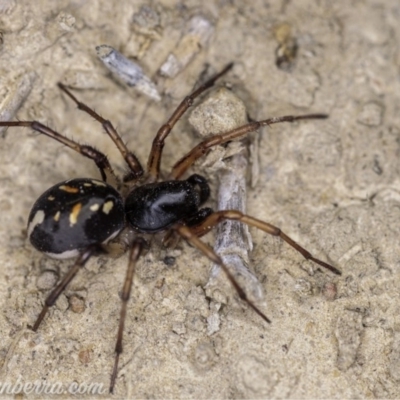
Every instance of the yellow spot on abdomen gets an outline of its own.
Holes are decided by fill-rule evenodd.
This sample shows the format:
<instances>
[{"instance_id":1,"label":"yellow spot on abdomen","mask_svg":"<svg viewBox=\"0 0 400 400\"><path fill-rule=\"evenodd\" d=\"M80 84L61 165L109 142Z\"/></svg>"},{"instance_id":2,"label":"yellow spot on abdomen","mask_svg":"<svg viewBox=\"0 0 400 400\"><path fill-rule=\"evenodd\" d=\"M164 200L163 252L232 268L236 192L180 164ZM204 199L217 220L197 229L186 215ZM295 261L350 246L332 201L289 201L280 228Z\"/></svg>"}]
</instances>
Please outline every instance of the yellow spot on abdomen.
<instances>
[{"instance_id":1,"label":"yellow spot on abdomen","mask_svg":"<svg viewBox=\"0 0 400 400\"><path fill-rule=\"evenodd\" d=\"M72 210L69 216L70 226L72 226L77 223L78 217L79 214L82 207L82 203L77 203L77 204L73 206Z\"/></svg>"},{"instance_id":2,"label":"yellow spot on abdomen","mask_svg":"<svg viewBox=\"0 0 400 400\"><path fill-rule=\"evenodd\" d=\"M59 189L65 191L69 193L78 193L79 191L79 189L77 188L65 185L61 185L60 187L59 185Z\"/></svg>"},{"instance_id":3,"label":"yellow spot on abdomen","mask_svg":"<svg viewBox=\"0 0 400 400\"><path fill-rule=\"evenodd\" d=\"M103 204L103 205L102 209L105 214L109 214L109 213L112 209L114 204L113 201L110 200Z\"/></svg>"},{"instance_id":4,"label":"yellow spot on abdomen","mask_svg":"<svg viewBox=\"0 0 400 400\"><path fill-rule=\"evenodd\" d=\"M58 222L60 218L60 211L56 211L58 212L54 215L54 220Z\"/></svg>"}]
</instances>

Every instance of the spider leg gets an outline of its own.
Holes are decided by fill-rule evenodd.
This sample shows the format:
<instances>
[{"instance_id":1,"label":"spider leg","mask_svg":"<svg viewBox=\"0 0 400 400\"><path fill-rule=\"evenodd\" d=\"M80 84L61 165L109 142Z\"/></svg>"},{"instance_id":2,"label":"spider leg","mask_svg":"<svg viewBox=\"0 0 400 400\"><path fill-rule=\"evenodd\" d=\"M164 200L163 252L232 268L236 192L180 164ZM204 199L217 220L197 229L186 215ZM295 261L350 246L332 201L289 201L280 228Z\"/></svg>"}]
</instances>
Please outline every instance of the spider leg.
<instances>
[{"instance_id":1,"label":"spider leg","mask_svg":"<svg viewBox=\"0 0 400 400\"><path fill-rule=\"evenodd\" d=\"M271 323L270 319L249 299L244 291L240 286L237 281L231 273L228 268L223 262L221 258L215 253L213 249L199 239L196 235L188 226L182 225L178 225L173 228L179 233L179 235L182 237L199 250L211 260L215 263L221 267L242 301L246 302L248 306L254 310L262 319L268 323Z\"/></svg>"},{"instance_id":2,"label":"spider leg","mask_svg":"<svg viewBox=\"0 0 400 400\"><path fill-rule=\"evenodd\" d=\"M215 75L191 94L185 97L171 116L166 123L161 126L156 135L153 141L151 150L149 155L147 167L150 182L153 182L157 180L160 170L160 163L165 140L177 122L182 116L192 105L194 100L206 90L210 88L214 85L215 81L228 72L232 67L234 63L229 63L222 71Z\"/></svg>"},{"instance_id":3,"label":"spider leg","mask_svg":"<svg viewBox=\"0 0 400 400\"><path fill-rule=\"evenodd\" d=\"M143 173L143 169L139 161L132 151L130 152L121 138L117 131L109 120L107 120L102 117L92 109L85 104L79 101L64 84L58 83L59 88L67 94L76 104L79 110L81 110L85 112L91 116L100 123L105 131L115 144L129 167L131 171L131 176L126 180L131 180L139 178Z\"/></svg>"},{"instance_id":4,"label":"spider leg","mask_svg":"<svg viewBox=\"0 0 400 400\"><path fill-rule=\"evenodd\" d=\"M195 161L207 153L211 147L228 142L234 139L238 139L245 136L261 127L283 122L292 122L305 119L323 119L328 118L328 114L307 114L309 115L291 116L293 115L272 118L260 121L255 121L234 129L222 134L212 135L197 145L177 162L173 167L169 177L171 179L179 179Z\"/></svg>"},{"instance_id":5,"label":"spider leg","mask_svg":"<svg viewBox=\"0 0 400 400\"><path fill-rule=\"evenodd\" d=\"M277 227L268 223L244 214L237 210L224 210L215 212L204 219L202 223L196 226L196 230L201 233L203 229L206 233L219 223L225 220L236 220L251 226L258 228L271 235L278 236L300 253L305 259L310 260L328 270L338 275L341 275L341 271L334 267L314 257L305 249L284 233Z\"/></svg>"},{"instance_id":6,"label":"spider leg","mask_svg":"<svg viewBox=\"0 0 400 400\"><path fill-rule=\"evenodd\" d=\"M109 392L113 393L114 388L117 376L118 370L119 357L123 350L122 343L124 326L127 310L127 304L130 297L133 279L136 263L140 256L144 245L144 239L138 238L133 242L129 258L129 262L121 297L122 301L117 339L115 350L115 360L110 383Z\"/></svg>"},{"instance_id":7,"label":"spider leg","mask_svg":"<svg viewBox=\"0 0 400 400\"><path fill-rule=\"evenodd\" d=\"M75 263L68 272L63 278L61 282L56 286L46 299L45 304L34 325L31 329L36 332L45 316L49 308L54 305L60 295L76 275L80 268L83 267L90 258L97 250L97 246L91 246L82 252L79 256Z\"/></svg>"},{"instance_id":8,"label":"spider leg","mask_svg":"<svg viewBox=\"0 0 400 400\"><path fill-rule=\"evenodd\" d=\"M82 145L68 138L37 121L0 121L0 126L11 127L21 126L22 127L28 127L38 132L54 139L79 153L84 156L94 161L101 174L103 180L106 181L106 171L108 171L112 176L116 178L108 159L106 155L89 145Z\"/></svg>"}]
</instances>

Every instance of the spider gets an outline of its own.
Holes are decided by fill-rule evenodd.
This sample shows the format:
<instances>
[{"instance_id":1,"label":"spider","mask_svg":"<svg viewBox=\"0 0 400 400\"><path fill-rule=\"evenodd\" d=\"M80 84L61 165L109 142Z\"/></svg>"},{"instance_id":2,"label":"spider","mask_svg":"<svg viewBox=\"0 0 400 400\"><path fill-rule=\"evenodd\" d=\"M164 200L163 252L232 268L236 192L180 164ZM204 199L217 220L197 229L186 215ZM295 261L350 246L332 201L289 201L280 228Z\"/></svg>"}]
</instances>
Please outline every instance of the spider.
<instances>
[{"instance_id":1,"label":"spider","mask_svg":"<svg viewBox=\"0 0 400 400\"><path fill-rule=\"evenodd\" d=\"M91 146L80 144L36 121L1 121L0 126L9 127L27 127L58 141L93 161L99 170L102 179L80 178L64 181L55 185L42 194L34 204L28 219L28 236L32 245L38 250L53 258L63 259L76 257L75 262L67 273L46 298L44 305L31 330L37 331L46 314L80 269L96 253L127 226L134 234L130 246L130 252L127 270L122 292L120 317L116 343L114 365L112 370L109 391L113 393L117 378L119 358L123 350L122 341L127 308L136 264L145 247L143 235L161 233L165 242L174 234L184 239L221 267L240 298L267 323L272 322L246 295L234 276L216 253L206 244L198 239L224 220L236 220L272 235L278 236L309 260L336 274L342 274L338 269L314 257L277 227L235 210L214 211L207 207L202 207L210 195L210 186L203 176L194 174L185 179L182 178L190 167L212 147L243 137L261 127L283 122L328 118L327 114L288 115L249 123L219 135L213 135L204 140L176 162L165 181L160 180L160 162L165 141L172 129L198 96L214 85L215 81L232 69L232 62L184 99L157 133L153 141L145 172L136 156L126 146L111 122L103 118L92 109L78 100L64 84L58 83L59 88L82 110L98 121L117 147L129 168L129 173L121 180L115 174L106 155ZM115 178L118 188L126 187L126 197L107 182L108 177Z\"/></svg>"}]
</instances>

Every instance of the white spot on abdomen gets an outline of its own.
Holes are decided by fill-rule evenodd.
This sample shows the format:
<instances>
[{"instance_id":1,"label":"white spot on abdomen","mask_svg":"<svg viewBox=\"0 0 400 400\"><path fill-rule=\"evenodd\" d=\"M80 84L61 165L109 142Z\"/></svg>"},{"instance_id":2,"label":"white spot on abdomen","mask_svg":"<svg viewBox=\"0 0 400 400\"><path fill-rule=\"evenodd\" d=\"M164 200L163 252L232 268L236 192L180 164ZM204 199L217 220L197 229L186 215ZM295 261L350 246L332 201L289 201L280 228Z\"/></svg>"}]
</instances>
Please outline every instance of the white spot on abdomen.
<instances>
[{"instance_id":1,"label":"white spot on abdomen","mask_svg":"<svg viewBox=\"0 0 400 400\"><path fill-rule=\"evenodd\" d=\"M28 237L30 237L35 227L43 222L45 218L45 214L43 210L38 210L31 221L28 226Z\"/></svg>"}]
</instances>

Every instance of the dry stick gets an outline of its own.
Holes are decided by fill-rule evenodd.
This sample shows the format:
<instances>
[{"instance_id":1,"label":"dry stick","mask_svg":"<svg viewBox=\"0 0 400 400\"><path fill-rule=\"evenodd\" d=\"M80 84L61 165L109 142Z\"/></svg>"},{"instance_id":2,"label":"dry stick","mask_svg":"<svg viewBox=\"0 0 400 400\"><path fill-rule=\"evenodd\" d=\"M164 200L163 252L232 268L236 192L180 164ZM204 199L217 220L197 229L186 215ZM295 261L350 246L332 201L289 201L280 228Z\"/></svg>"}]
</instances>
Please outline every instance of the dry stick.
<instances>
[{"instance_id":1,"label":"dry stick","mask_svg":"<svg viewBox=\"0 0 400 400\"><path fill-rule=\"evenodd\" d=\"M160 101L161 97L154 82L147 76L145 74L142 68L135 62L129 59L110 46L106 45L101 45L96 47L97 54L100 59L109 70L122 81L131 87L135 87L139 91L154 100Z\"/></svg>"},{"instance_id":2,"label":"dry stick","mask_svg":"<svg viewBox=\"0 0 400 400\"><path fill-rule=\"evenodd\" d=\"M3 90L0 111L0 121L7 121L12 119L30 93L34 85L37 75L35 72L29 72L18 76L18 77L13 76L9 79L2 80L2 87L7 90ZM0 128L0 135L3 133L4 129Z\"/></svg>"},{"instance_id":3,"label":"dry stick","mask_svg":"<svg viewBox=\"0 0 400 400\"><path fill-rule=\"evenodd\" d=\"M218 224L216 228L214 250L246 290L253 300L261 300L263 296L262 286L257 278L249 268L249 253L252 249L252 240L247 226L238 221L227 221L222 224ZM218 210L236 209L246 213L246 199L247 185L246 180L248 163L247 158L248 153L242 143L235 141L223 147L219 145L214 154L221 154L216 162L210 167L212 175L218 176ZM221 134L248 123L247 114L245 105L236 95L222 87L198 105L189 118L191 124L204 139L210 136L210 132ZM214 287L216 278L221 272L221 268L216 264L212 264L210 275L206 288ZM203 225L201 230L193 227L192 232L201 236L212 228ZM215 155L210 157L210 160L215 159ZM216 329L209 326L209 330Z\"/></svg>"},{"instance_id":4,"label":"dry stick","mask_svg":"<svg viewBox=\"0 0 400 400\"><path fill-rule=\"evenodd\" d=\"M203 48L205 48L214 30L214 26L213 23L202 15L195 15L189 21L181 38L160 68L159 73L170 78L173 78L185 68Z\"/></svg>"},{"instance_id":5,"label":"dry stick","mask_svg":"<svg viewBox=\"0 0 400 400\"><path fill-rule=\"evenodd\" d=\"M246 283L246 287L252 291L252 298L260 300L263 298L262 286L257 278L249 268L249 253L252 249L252 239L248 227L239 221L226 221L226 224L218 224L216 232L214 250L222 259L234 274L243 277ZM248 162L243 150L224 162L225 166L218 174L219 178L218 197L218 210L234 209L246 213L246 174ZM212 285L212 280L219 274L220 270L219 265L213 265L207 286Z\"/></svg>"}]
</instances>

